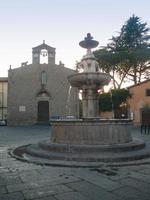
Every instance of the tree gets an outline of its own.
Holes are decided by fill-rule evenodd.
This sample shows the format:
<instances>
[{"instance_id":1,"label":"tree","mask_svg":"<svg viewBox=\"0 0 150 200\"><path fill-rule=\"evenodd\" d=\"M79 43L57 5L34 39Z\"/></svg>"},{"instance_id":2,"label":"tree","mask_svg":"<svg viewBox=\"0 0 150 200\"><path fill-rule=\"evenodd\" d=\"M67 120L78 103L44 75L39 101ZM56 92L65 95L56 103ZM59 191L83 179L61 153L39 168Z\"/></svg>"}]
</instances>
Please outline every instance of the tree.
<instances>
[{"instance_id":1,"label":"tree","mask_svg":"<svg viewBox=\"0 0 150 200\"><path fill-rule=\"evenodd\" d=\"M112 90L112 99L113 107L114 109L118 109L119 108L121 104L126 103L127 99L131 97L130 92L129 94L129 90L125 89L114 89L116 90Z\"/></svg>"},{"instance_id":2,"label":"tree","mask_svg":"<svg viewBox=\"0 0 150 200\"><path fill-rule=\"evenodd\" d=\"M103 93L99 95L99 101L100 111L104 112L108 111L112 111L112 109L116 110L117 109L124 103L126 103L128 98L130 98L131 94L130 96L129 90L125 89L115 89L110 92L108 93Z\"/></svg>"},{"instance_id":3,"label":"tree","mask_svg":"<svg viewBox=\"0 0 150 200\"><path fill-rule=\"evenodd\" d=\"M99 107L101 112L113 111L112 110L112 103L111 94L109 93L102 93L101 95L100 93L99 100Z\"/></svg>"},{"instance_id":4,"label":"tree","mask_svg":"<svg viewBox=\"0 0 150 200\"><path fill-rule=\"evenodd\" d=\"M141 22L140 18L136 16L133 15L133 16L129 18L125 24L121 29L120 35L112 38L112 42L108 46L111 50L113 53L121 52L124 54L124 58L122 63L124 64L124 60L128 61L127 62L127 66L123 68L123 71L121 71L121 74L125 73L127 78L132 81L133 81L135 85L136 83L140 82L142 78L147 78L147 74L149 74L150 70L150 43L149 45L150 35L149 36L148 33L150 29L147 27L147 23L145 23Z\"/></svg>"},{"instance_id":5,"label":"tree","mask_svg":"<svg viewBox=\"0 0 150 200\"><path fill-rule=\"evenodd\" d=\"M126 80L130 80L131 81L135 84L139 82L141 82L141 80L149 78L150 72L150 35L148 35L149 28L147 27L147 23L145 23L141 22L140 18L134 15L128 19L126 23L122 26L121 30L118 36L115 37L113 36L110 43L105 47L102 49L98 50L94 52L100 64L103 64L103 70L106 71L108 67L109 71L109 72L112 76L113 80L114 88L121 88L122 83Z\"/></svg>"},{"instance_id":6,"label":"tree","mask_svg":"<svg viewBox=\"0 0 150 200\"><path fill-rule=\"evenodd\" d=\"M111 43L108 45L114 52L119 51L130 51L147 47L150 47L149 43L148 42L150 38L150 35L148 35L148 31L150 30L147 26L147 23L142 23L139 17L138 17L134 15L128 19L126 23L122 26L120 34L116 37L112 37L112 43Z\"/></svg>"},{"instance_id":7,"label":"tree","mask_svg":"<svg viewBox=\"0 0 150 200\"><path fill-rule=\"evenodd\" d=\"M112 79L113 83L114 90L115 89L120 89L122 84L125 79L126 75L125 70L128 70L127 66L128 64L127 60L128 54L127 52L117 52L115 53L111 51L107 48L103 48L96 51L94 53L99 63L101 70L106 73L109 73Z\"/></svg>"}]
</instances>

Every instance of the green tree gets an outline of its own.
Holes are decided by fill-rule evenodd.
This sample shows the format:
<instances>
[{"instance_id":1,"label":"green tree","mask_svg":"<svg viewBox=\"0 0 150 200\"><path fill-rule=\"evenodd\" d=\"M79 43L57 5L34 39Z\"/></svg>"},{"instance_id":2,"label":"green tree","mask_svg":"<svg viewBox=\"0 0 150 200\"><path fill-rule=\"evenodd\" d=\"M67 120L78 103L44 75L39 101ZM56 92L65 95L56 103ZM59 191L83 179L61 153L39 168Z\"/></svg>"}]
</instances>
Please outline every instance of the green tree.
<instances>
[{"instance_id":1,"label":"green tree","mask_svg":"<svg viewBox=\"0 0 150 200\"><path fill-rule=\"evenodd\" d=\"M128 57L128 53L126 52L115 52L115 53L111 51L107 48L103 48L96 51L94 53L99 63L100 67L103 72L109 73L112 79L114 89L120 89L122 85L122 84L125 80L126 75L125 70L128 70L127 65L128 67L128 60L126 58Z\"/></svg>"},{"instance_id":2,"label":"green tree","mask_svg":"<svg viewBox=\"0 0 150 200\"><path fill-rule=\"evenodd\" d=\"M119 108L122 103L126 103L128 98L130 98L130 94L128 90L126 89L115 89L113 90L112 91L108 93L104 93L100 94L99 99L99 101L100 111L104 112L108 111L112 111L113 108L114 110Z\"/></svg>"},{"instance_id":3,"label":"green tree","mask_svg":"<svg viewBox=\"0 0 150 200\"><path fill-rule=\"evenodd\" d=\"M112 101L111 94L109 93L102 93L101 95L100 93L99 100L99 107L101 112L113 111L112 110Z\"/></svg>"},{"instance_id":4,"label":"green tree","mask_svg":"<svg viewBox=\"0 0 150 200\"><path fill-rule=\"evenodd\" d=\"M127 75L125 77L132 81L135 84L141 81L143 77L143 79L147 78L150 73L150 42L149 44L150 39L150 35L148 35L149 30L150 30L147 26L147 23L143 23L140 19L140 18L134 15L128 19L121 29L119 36L115 37L112 38L112 42L108 46L113 53L118 53L118 52L123 54L123 58L120 66L124 65L123 69L119 67L118 72L123 75ZM125 61L125 66L124 64Z\"/></svg>"},{"instance_id":5,"label":"green tree","mask_svg":"<svg viewBox=\"0 0 150 200\"><path fill-rule=\"evenodd\" d=\"M130 96L129 90L125 89L114 89L116 90L112 90L112 99L113 107L114 109L118 109L122 103L126 103L127 99L130 98L131 94Z\"/></svg>"},{"instance_id":6,"label":"green tree","mask_svg":"<svg viewBox=\"0 0 150 200\"><path fill-rule=\"evenodd\" d=\"M125 51L130 51L147 47L150 47L149 43L148 42L150 38L150 35L148 35L149 30L150 30L147 26L147 23L145 23L141 22L140 18L134 15L128 19L126 23L122 26L120 34L116 37L112 37L112 41L108 46L114 51L112 52Z\"/></svg>"},{"instance_id":7,"label":"green tree","mask_svg":"<svg viewBox=\"0 0 150 200\"><path fill-rule=\"evenodd\" d=\"M122 27L120 32L118 36L115 37L113 36L110 43L105 47L102 49L98 50L94 52L103 70L104 71L108 71L112 75L114 88L121 88L122 83L127 80L131 81L135 84L142 81L143 80L149 78L150 74L150 35L148 35L149 28L147 27L147 23L145 23L141 22L140 18L134 15L128 19Z\"/></svg>"}]
</instances>

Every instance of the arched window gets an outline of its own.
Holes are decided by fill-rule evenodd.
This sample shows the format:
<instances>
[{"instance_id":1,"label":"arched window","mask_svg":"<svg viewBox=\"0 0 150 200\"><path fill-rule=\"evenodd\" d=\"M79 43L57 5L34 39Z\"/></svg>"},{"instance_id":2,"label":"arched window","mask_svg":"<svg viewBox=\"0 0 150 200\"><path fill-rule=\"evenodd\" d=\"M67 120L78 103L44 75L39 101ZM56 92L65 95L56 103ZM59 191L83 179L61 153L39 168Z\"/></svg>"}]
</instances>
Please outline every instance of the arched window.
<instances>
[{"instance_id":1,"label":"arched window","mask_svg":"<svg viewBox=\"0 0 150 200\"><path fill-rule=\"evenodd\" d=\"M45 71L42 71L41 76L41 83L44 87L46 85L47 79L47 75Z\"/></svg>"},{"instance_id":2,"label":"arched window","mask_svg":"<svg viewBox=\"0 0 150 200\"><path fill-rule=\"evenodd\" d=\"M48 51L46 49L42 49L40 53L40 64L48 64Z\"/></svg>"}]
</instances>

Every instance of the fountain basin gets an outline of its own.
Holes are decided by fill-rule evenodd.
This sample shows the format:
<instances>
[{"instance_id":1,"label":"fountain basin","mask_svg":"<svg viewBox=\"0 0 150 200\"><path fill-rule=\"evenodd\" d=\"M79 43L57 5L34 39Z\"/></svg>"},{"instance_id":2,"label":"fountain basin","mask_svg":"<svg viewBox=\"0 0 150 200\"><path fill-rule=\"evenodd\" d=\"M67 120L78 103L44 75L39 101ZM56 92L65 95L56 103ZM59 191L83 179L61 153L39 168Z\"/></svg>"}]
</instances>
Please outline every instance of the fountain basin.
<instances>
[{"instance_id":1,"label":"fountain basin","mask_svg":"<svg viewBox=\"0 0 150 200\"><path fill-rule=\"evenodd\" d=\"M131 132L132 123L131 120L125 119L122 120L118 119L106 120L90 119L86 120L61 121L63 120L52 122L51 125L52 133L51 138L51 142L54 143L66 144L87 145L104 145L121 144L128 143L132 141Z\"/></svg>"},{"instance_id":2,"label":"fountain basin","mask_svg":"<svg viewBox=\"0 0 150 200\"><path fill-rule=\"evenodd\" d=\"M105 85L108 85L109 81L110 83L111 78L109 74L97 72L90 72L86 73L80 73L74 74L68 77L68 80L73 87L76 87L81 88L87 86L88 88L93 86L96 88L100 88Z\"/></svg>"}]
</instances>

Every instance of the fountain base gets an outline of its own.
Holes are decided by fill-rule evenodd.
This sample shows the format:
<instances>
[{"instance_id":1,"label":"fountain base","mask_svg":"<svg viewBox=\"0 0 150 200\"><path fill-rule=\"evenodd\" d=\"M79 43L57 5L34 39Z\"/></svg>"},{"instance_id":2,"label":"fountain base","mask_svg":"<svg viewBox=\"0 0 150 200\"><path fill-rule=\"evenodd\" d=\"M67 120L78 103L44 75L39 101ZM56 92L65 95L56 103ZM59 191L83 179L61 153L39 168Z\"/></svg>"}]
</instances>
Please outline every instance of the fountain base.
<instances>
[{"instance_id":1,"label":"fountain base","mask_svg":"<svg viewBox=\"0 0 150 200\"><path fill-rule=\"evenodd\" d=\"M88 145L75 145L59 144L47 142L41 142L37 144L28 145L19 147L12 151L11 150L11 155L16 158L23 161L44 165L56 166L69 167L97 167L103 165L121 166L128 165L132 165L150 163L150 159L148 159L150 156L150 147L145 145L145 143L137 139L133 139L133 141L129 143L120 145L92 145L94 146Z\"/></svg>"},{"instance_id":2,"label":"fountain base","mask_svg":"<svg viewBox=\"0 0 150 200\"><path fill-rule=\"evenodd\" d=\"M81 121L82 120L64 121L56 121L52 123L52 135L50 141L42 141L37 144L33 144L19 147L11 151L11 155L17 159L25 161L44 165L59 166L84 167L96 167L104 164L107 165L121 165L136 164L137 162L141 163L145 162L144 158L150 157L150 147L146 145L142 140L133 138L131 136L131 121L127 120L93 120L93 119Z\"/></svg>"},{"instance_id":3,"label":"fountain base","mask_svg":"<svg viewBox=\"0 0 150 200\"><path fill-rule=\"evenodd\" d=\"M94 119L88 118L90 119L78 120L74 120L64 121L60 120L52 122L51 125L52 129L51 142L65 144L87 145L106 145L121 144L128 143L132 141L131 133L132 127L132 121L127 119L122 119L124 120L117 119L101 120L97 118L92 118Z\"/></svg>"}]
</instances>

